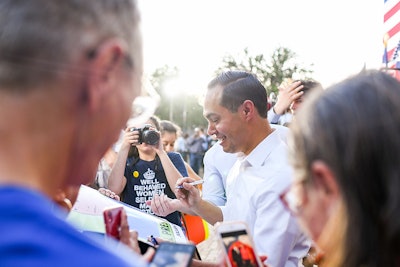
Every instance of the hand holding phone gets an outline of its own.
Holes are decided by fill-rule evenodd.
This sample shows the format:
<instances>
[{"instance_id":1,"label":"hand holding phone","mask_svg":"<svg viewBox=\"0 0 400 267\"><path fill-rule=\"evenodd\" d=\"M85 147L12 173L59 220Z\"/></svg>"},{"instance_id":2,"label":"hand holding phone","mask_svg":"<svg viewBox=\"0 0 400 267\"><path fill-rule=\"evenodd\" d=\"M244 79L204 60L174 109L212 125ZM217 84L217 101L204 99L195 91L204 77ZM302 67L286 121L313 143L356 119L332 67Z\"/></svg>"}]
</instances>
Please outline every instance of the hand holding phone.
<instances>
[{"instance_id":1,"label":"hand holding phone","mask_svg":"<svg viewBox=\"0 0 400 267\"><path fill-rule=\"evenodd\" d=\"M108 208L103 211L103 215L105 226L105 231L107 236L110 236L118 240L120 240L120 235L121 219L123 207L121 206L119 207Z\"/></svg>"},{"instance_id":2,"label":"hand holding phone","mask_svg":"<svg viewBox=\"0 0 400 267\"><path fill-rule=\"evenodd\" d=\"M245 222L222 222L217 225L215 230L218 238L220 242L221 247L225 255L227 264L230 267L240 267L244 266L257 267L262 267L263 265L255 249L254 243L251 236L247 226Z\"/></svg>"},{"instance_id":3,"label":"hand holding phone","mask_svg":"<svg viewBox=\"0 0 400 267\"><path fill-rule=\"evenodd\" d=\"M161 242L158 247L155 254L150 264L150 267L186 267L190 266L194 253L196 248L194 244L187 244L167 242Z\"/></svg>"}]
</instances>

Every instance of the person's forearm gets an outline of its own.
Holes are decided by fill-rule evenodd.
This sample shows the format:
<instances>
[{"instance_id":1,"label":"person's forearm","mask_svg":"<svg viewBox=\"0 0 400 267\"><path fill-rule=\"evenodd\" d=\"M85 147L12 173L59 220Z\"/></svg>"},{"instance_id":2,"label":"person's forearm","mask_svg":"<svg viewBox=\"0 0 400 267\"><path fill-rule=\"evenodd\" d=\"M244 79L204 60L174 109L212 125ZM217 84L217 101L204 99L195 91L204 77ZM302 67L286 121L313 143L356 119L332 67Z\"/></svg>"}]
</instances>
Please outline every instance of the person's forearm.
<instances>
[{"instance_id":1,"label":"person's forearm","mask_svg":"<svg viewBox=\"0 0 400 267\"><path fill-rule=\"evenodd\" d=\"M129 151L129 147L127 148L121 148L121 149L118 154L116 162L115 162L113 167L108 178L108 189L109 189L117 194L120 194L123 190L125 185L124 180L124 175L127 157Z\"/></svg>"},{"instance_id":2,"label":"person's forearm","mask_svg":"<svg viewBox=\"0 0 400 267\"><path fill-rule=\"evenodd\" d=\"M181 206L177 208L177 212L178 211L182 213L185 213L191 215L197 215L194 211L187 207L185 207L181 205Z\"/></svg>"},{"instance_id":3,"label":"person's forearm","mask_svg":"<svg viewBox=\"0 0 400 267\"><path fill-rule=\"evenodd\" d=\"M276 115L281 115L285 113L288 108L288 106L284 105L283 105L278 101L272 108Z\"/></svg>"},{"instance_id":4,"label":"person's forearm","mask_svg":"<svg viewBox=\"0 0 400 267\"><path fill-rule=\"evenodd\" d=\"M167 179L169 185L173 192L175 189L177 180L183 177L181 173L180 173L172 162L167 153L163 150L157 153L160 159L162 165Z\"/></svg>"},{"instance_id":5,"label":"person's forearm","mask_svg":"<svg viewBox=\"0 0 400 267\"><path fill-rule=\"evenodd\" d=\"M207 201L203 200L201 200L195 207L194 205L192 210L197 214L197 215L201 217L209 223L213 225L218 222L221 222L223 219L223 215L221 209Z\"/></svg>"},{"instance_id":6,"label":"person's forearm","mask_svg":"<svg viewBox=\"0 0 400 267\"><path fill-rule=\"evenodd\" d=\"M280 114L276 114L274 108L275 107L270 107L272 108L268 111L267 115L268 113L268 119L269 123L276 124L278 123L279 119L281 116Z\"/></svg>"}]
</instances>

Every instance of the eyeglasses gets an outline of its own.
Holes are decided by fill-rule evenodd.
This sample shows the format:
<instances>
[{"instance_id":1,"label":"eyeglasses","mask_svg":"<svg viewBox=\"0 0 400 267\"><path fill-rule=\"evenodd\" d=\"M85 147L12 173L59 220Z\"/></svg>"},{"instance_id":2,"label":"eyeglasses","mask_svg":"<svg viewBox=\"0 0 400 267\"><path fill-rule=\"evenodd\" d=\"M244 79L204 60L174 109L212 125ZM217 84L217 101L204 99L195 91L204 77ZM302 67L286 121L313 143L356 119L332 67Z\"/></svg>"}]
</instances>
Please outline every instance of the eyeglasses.
<instances>
[{"instance_id":1,"label":"eyeglasses","mask_svg":"<svg viewBox=\"0 0 400 267\"><path fill-rule=\"evenodd\" d=\"M284 191L280 194L280 199L285 207L287 208L289 212L296 216L300 214L303 207L305 195L305 190L303 184L305 183L305 179L301 181L295 182Z\"/></svg>"}]
</instances>

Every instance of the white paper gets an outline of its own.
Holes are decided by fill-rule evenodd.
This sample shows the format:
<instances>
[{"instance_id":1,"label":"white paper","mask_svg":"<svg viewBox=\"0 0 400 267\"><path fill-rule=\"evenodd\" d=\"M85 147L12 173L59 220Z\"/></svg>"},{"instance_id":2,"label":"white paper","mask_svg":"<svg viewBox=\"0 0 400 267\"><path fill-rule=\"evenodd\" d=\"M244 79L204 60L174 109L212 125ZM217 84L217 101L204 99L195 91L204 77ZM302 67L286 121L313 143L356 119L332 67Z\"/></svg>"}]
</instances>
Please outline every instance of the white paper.
<instances>
[{"instance_id":1,"label":"white paper","mask_svg":"<svg viewBox=\"0 0 400 267\"><path fill-rule=\"evenodd\" d=\"M137 231L141 240L146 240L151 235L162 238L163 240L180 243L188 243L188 241L180 226L176 225L156 216L148 214L136 208L121 202L112 199L102 194L96 190L85 185L81 185L77 199L72 209L67 218L67 220L77 227L79 230L92 232L105 233L105 229L103 215L103 210L110 207L123 206L127 214L129 226L131 230Z\"/></svg>"}]
</instances>

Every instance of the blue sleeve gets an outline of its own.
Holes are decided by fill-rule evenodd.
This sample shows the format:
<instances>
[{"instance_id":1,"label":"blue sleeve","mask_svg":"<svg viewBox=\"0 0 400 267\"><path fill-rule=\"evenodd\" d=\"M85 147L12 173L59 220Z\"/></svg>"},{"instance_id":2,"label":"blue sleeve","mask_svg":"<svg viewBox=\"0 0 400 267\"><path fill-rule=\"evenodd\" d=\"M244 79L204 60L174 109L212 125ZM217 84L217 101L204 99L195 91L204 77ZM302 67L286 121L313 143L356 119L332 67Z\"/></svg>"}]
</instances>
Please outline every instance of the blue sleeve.
<instances>
[{"instance_id":1,"label":"blue sleeve","mask_svg":"<svg viewBox=\"0 0 400 267\"><path fill-rule=\"evenodd\" d=\"M185 166L184 161L182 157L179 153L171 152L169 152L167 153L170 159L174 165L181 174L184 177L188 177L188 174Z\"/></svg>"},{"instance_id":2,"label":"blue sleeve","mask_svg":"<svg viewBox=\"0 0 400 267\"><path fill-rule=\"evenodd\" d=\"M203 174L204 183L202 189L202 198L212 203L217 206L222 206L226 204L226 199L225 188L223 180L227 178L223 176L216 167L214 159L212 158L214 154L211 155L215 149L211 147L211 150L207 151L203 159L204 163L204 176Z\"/></svg>"},{"instance_id":3,"label":"blue sleeve","mask_svg":"<svg viewBox=\"0 0 400 267\"><path fill-rule=\"evenodd\" d=\"M281 116L280 114L276 114L273 108L274 107L271 107L267 114L268 115L268 119L269 123L274 124L278 124L279 120L279 119Z\"/></svg>"}]
</instances>

